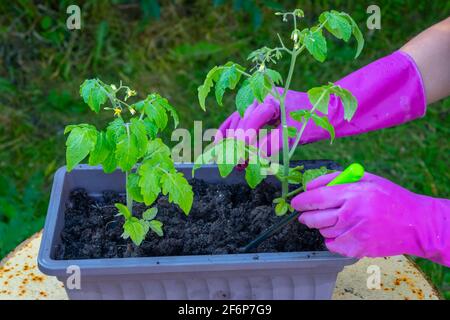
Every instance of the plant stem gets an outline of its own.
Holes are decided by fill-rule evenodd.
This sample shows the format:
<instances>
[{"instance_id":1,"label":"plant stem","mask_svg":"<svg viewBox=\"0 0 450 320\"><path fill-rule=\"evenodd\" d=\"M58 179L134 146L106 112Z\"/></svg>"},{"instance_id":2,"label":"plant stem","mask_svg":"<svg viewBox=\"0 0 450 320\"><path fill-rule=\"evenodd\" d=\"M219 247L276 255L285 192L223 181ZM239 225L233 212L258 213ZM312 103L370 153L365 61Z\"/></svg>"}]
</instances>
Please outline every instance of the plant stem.
<instances>
[{"instance_id":1,"label":"plant stem","mask_svg":"<svg viewBox=\"0 0 450 320\"><path fill-rule=\"evenodd\" d=\"M242 70L238 69L236 69L238 72L247 77L251 77L252 75Z\"/></svg>"},{"instance_id":2,"label":"plant stem","mask_svg":"<svg viewBox=\"0 0 450 320\"><path fill-rule=\"evenodd\" d=\"M292 54L292 51L290 50L285 46L283 41L280 35L277 32L277 36L279 40L282 47L281 48L291 54Z\"/></svg>"},{"instance_id":3,"label":"plant stem","mask_svg":"<svg viewBox=\"0 0 450 320\"><path fill-rule=\"evenodd\" d=\"M300 187L290 192L286 195L287 198L291 197L297 194L302 191L303 191L303 187Z\"/></svg>"},{"instance_id":4,"label":"plant stem","mask_svg":"<svg viewBox=\"0 0 450 320\"><path fill-rule=\"evenodd\" d=\"M306 119L303 123L301 128L299 132L293 145L288 153L288 159L290 159L293 155L297 146L301 139L303 133L309 120L310 119ZM326 91L322 93L322 94L319 98L315 105L314 105L310 111L312 113L316 108L316 107L321 101L325 95ZM303 44L297 51L293 50L293 56L296 55L300 54L305 48L305 44ZM319 25L319 26L314 32L314 33L320 31L324 26L327 23L328 19L326 19L323 23ZM295 28L296 26L296 21L294 17Z\"/></svg>"},{"instance_id":5,"label":"plant stem","mask_svg":"<svg viewBox=\"0 0 450 320\"><path fill-rule=\"evenodd\" d=\"M133 200L130 193L128 191L127 186L126 188L126 204L129 211L132 215ZM130 138L129 124L127 122L126 127L128 139ZM128 185L128 180L130 172L131 171L126 171L126 186Z\"/></svg>"},{"instance_id":6,"label":"plant stem","mask_svg":"<svg viewBox=\"0 0 450 320\"><path fill-rule=\"evenodd\" d=\"M289 71L286 81L284 91L280 99L281 121L282 126L283 144L283 176L288 178L289 172L289 148L288 135L287 118L285 102L286 96L289 89L292 78L296 60L297 56L297 52L292 52L291 59ZM282 198L286 199L288 192L289 183L288 185L288 179L282 179Z\"/></svg>"},{"instance_id":7,"label":"plant stem","mask_svg":"<svg viewBox=\"0 0 450 320\"><path fill-rule=\"evenodd\" d=\"M128 209L130 213L132 213L133 201L133 200L130 193L129 193L127 189L126 190L126 204ZM126 171L126 186L128 183L128 179L130 172L131 171Z\"/></svg>"},{"instance_id":8,"label":"plant stem","mask_svg":"<svg viewBox=\"0 0 450 320\"><path fill-rule=\"evenodd\" d=\"M292 157L295 152L295 150L301 139L303 133L310 119L310 118L304 120L301 128L296 138L296 139L289 152L289 159L292 158ZM316 110L317 106L325 96L328 90L325 90L321 95L317 101L316 104L314 104L310 111L311 114Z\"/></svg>"},{"instance_id":9,"label":"plant stem","mask_svg":"<svg viewBox=\"0 0 450 320\"><path fill-rule=\"evenodd\" d=\"M297 146L300 141L300 140L308 122L309 122L309 119L304 121L301 128L293 145L290 151L289 152L289 160L292 157L295 152Z\"/></svg>"},{"instance_id":10,"label":"plant stem","mask_svg":"<svg viewBox=\"0 0 450 320\"><path fill-rule=\"evenodd\" d=\"M287 199L289 192L289 183L287 178L289 175L289 161L294 151L300 140L307 123L308 123L309 119L304 122L291 151L289 148L289 143L286 108L285 101L291 82L297 57L305 48L305 43L298 49L294 44L294 48L291 51L286 48L280 36L278 35L282 48L291 54L290 66L283 93L279 98L281 115L282 134L283 142L283 163L282 167L284 179L281 180L282 190L282 199ZM318 32L323 28L327 21L326 19L314 32ZM296 17L293 13L294 29L297 29L297 24ZM312 108L311 113L315 110L317 103ZM323 96L321 96L318 102L322 100Z\"/></svg>"}]
</instances>

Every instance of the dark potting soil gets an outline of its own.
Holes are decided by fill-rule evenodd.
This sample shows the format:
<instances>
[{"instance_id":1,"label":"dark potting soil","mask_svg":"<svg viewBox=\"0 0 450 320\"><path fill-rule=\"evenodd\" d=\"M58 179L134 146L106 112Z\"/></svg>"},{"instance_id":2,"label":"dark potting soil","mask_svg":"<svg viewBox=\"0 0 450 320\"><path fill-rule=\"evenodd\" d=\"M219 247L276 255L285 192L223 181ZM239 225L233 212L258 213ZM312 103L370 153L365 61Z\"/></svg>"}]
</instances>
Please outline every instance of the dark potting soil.
<instances>
[{"instance_id":1,"label":"dark potting soil","mask_svg":"<svg viewBox=\"0 0 450 320\"><path fill-rule=\"evenodd\" d=\"M201 180L194 179L190 181L194 192L194 202L189 216L185 216L178 206L169 203L166 196L160 196L156 202L158 209L157 219L163 222L164 237L160 237L150 230L141 246L135 246L131 241L121 238L123 217L116 217L117 211L113 203L125 202L124 196L115 192L105 191L100 199L91 197L82 189L73 190L65 210L65 225L61 234L62 242L57 249L56 258L61 260L68 259L168 256L239 253L240 249L280 219L275 215L272 200L280 195L278 188L264 182L252 191L246 184L227 185L207 183ZM318 230L312 230L294 220L272 237L261 244L254 252L325 251L323 239ZM148 208L144 205L135 203L133 212L138 218Z\"/></svg>"}]
</instances>

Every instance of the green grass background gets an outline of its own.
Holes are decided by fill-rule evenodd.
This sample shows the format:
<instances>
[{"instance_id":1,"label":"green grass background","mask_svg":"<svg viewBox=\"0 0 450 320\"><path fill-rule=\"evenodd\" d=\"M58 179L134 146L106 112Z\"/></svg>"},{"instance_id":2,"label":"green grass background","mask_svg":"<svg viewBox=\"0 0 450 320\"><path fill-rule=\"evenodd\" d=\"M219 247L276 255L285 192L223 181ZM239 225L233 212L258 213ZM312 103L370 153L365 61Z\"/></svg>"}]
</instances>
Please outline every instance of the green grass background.
<instances>
[{"instance_id":1,"label":"green grass background","mask_svg":"<svg viewBox=\"0 0 450 320\"><path fill-rule=\"evenodd\" d=\"M211 66L231 60L244 64L248 52L264 45L273 46L276 42L276 32L289 32L273 12L281 7L288 9L301 8L306 12L306 22L312 23L323 10L336 9L350 13L362 29L367 43L359 60L352 60L356 44L345 45L333 40L329 40L329 59L321 65L305 55L300 59L293 85L296 90L306 90L312 86L336 80L356 69L395 50L417 33L449 15L450 3L446 1L376 1L381 9L381 30L368 30L365 25L368 15L365 10L374 1L238 1L199 0L195 1L78 1L82 11L82 29L70 32L65 25L67 7L72 1L19 1L0 3L0 259L24 239L43 226L53 174L58 167L64 164L64 126L71 123L90 122L103 126L110 115L103 115L95 119L78 97L79 84L86 78L98 77L110 83L122 80L144 94L155 90L167 97L181 114L181 127L192 128L194 120L202 120L204 128L217 127L234 108L232 96L228 95L223 108L217 107L211 102L207 113L199 111L196 95L197 88ZM344 165L354 161L360 162L370 171L383 176L415 192L438 197L449 198L449 114L450 98L429 106L426 117L398 127L338 140L332 145L322 142L302 147L295 156L306 159L325 158L336 160ZM450 269L422 259L417 259L419 264L446 297L450 298ZM284 62L279 65L284 74L288 65Z\"/></svg>"}]
</instances>

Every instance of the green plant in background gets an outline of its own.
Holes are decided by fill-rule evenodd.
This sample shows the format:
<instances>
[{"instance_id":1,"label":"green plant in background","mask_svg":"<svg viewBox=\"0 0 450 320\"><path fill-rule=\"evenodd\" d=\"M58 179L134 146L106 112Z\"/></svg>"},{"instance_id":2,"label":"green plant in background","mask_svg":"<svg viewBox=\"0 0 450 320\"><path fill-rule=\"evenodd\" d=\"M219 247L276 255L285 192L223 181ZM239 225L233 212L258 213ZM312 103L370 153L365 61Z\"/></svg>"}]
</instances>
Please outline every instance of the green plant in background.
<instances>
[{"instance_id":1,"label":"green plant in background","mask_svg":"<svg viewBox=\"0 0 450 320\"><path fill-rule=\"evenodd\" d=\"M125 218L123 237L130 238L137 246L143 241L149 229L162 236L162 223L155 219L158 210L154 207L144 212L142 219L138 219L132 215L133 201L142 202L148 206L152 205L161 192L168 197L169 201L177 204L187 216L191 208L193 200L193 194L192 189L182 174L175 169L169 148L156 136L166 128L170 115L176 128L179 121L177 113L167 100L156 93L152 93L143 100L130 104L126 101L137 93L127 86L121 84L117 88L114 84L108 85L98 79L85 80L80 89L80 94L83 99L94 112L99 113L102 106L109 102L110 106L102 108L114 112L115 119L111 121L105 130L99 131L92 125L86 124L70 125L66 126L64 133L69 135L66 142L66 154L67 170L70 171L78 164L89 155L89 166L101 165L106 173L110 173L119 168L125 173L126 181L126 205L116 204L119 214ZM122 92L124 97L118 98ZM124 119L126 112L128 119Z\"/></svg>"},{"instance_id":2,"label":"green plant in background","mask_svg":"<svg viewBox=\"0 0 450 320\"><path fill-rule=\"evenodd\" d=\"M215 6L219 6L223 5L228 2L232 2L233 11L237 12L242 11L251 16L252 23L254 28L258 28L261 26L263 19L263 13L262 9L266 7L275 10L284 10L283 5L276 1L270 0L263 0L259 1L255 0L234 0L230 1L220 0L211 0L212 4ZM140 0L140 7L142 12L142 16L143 22L146 22L152 18L155 19L159 19L161 10L159 2L156 0Z\"/></svg>"},{"instance_id":3,"label":"green plant in background","mask_svg":"<svg viewBox=\"0 0 450 320\"><path fill-rule=\"evenodd\" d=\"M269 0L263 0L259 1L255 0L233 0L232 3L233 10L237 12L242 11L249 15L250 15L252 22L253 28L258 29L262 25L263 19L263 13L262 8L269 8L275 10L284 10L284 6L277 1ZM212 0L213 4L216 6L222 5L227 1L223 0Z\"/></svg>"},{"instance_id":4,"label":"green plant in background","mask_svg":"<svg viewBox=\"0 0 450 320\"><path fill-rule=\"evenodd\" d=\"M327 118L330 94L340 97L344 108L344 119L350 122L357 108L357 101L349 91L332 83L308 90L308 97L312 106L311 110L300 110L289 113L292 118L302 124L300 130L287 126L287 115L285 103L286 95L290 87L295 68L297 57L306 50L319 62L323 62L327 56L327 43L322 30L326 30L336 38L348 42L353 34L358 44L355 58L359 56L364 44L363 36L357 25L349 15L343 12L331 11L323 12L319 17L319 23L310 28L299 29L298 23L304 16L304 11L297 9L291 12L276 12L286 23L290 18L293 22L293 29L291 33L292 47L288 48L283 42L282 38L278 35L280 46L272 48L265 46L252 52L247 58L253 62L253 67L248 71L242 66L233 62L229 62L221 66L217 66L210 70L203 84L198 89L199 102L202 109L206 109L206 99L214 85L217 104L222 105L223 96L226 89L235 89L242 78L246 78L237 92L235 102L237 110L242 117L251 103L256 100L261 104L270 93L280 104L283 144L283 161L280 171L276 175L281 182L282 192L281 198L273 200L277 204L275 210L277 215L283 215L288 211L294 211L288 203L288 199L303 190L307 182L320 175L327 173L326 168L308 170L302 174L303 167L290 168L289 163L300 141L306 126L311 119L315 125L328 131L332 142L335 136L334 128ZM204 163L216 160L220 173L224 177L230 174L236 164L247 162L245 178L250 186L254 187L263 180L269 167L269 162L263 152L255 147L246 145L242 140L227 137L216 144L197 159L194 170ZM288 55L290 59L289 70L285 81L278 71L268 68L268 64L276 64L284 55ZM289 184L302 185L293 191L289 191ZM285 84L281 93L276 86ZM289 138L296 138L289 148Z\"/></svg>"},{"instance_id":5,"label":"green plant in background","mask_svg":"<svg viewBox=\"0 0 450 320\"><path fill-rule=\"evenodd\" d=\"M0 258L7 254L12 250L26 237L40 230L44 222L46 208L48 204L48 195L42 189L44 178L41 172L30 176L23 191L17 187L15 181L5 176L0 176Z\"/></svg>"}]
</instances>

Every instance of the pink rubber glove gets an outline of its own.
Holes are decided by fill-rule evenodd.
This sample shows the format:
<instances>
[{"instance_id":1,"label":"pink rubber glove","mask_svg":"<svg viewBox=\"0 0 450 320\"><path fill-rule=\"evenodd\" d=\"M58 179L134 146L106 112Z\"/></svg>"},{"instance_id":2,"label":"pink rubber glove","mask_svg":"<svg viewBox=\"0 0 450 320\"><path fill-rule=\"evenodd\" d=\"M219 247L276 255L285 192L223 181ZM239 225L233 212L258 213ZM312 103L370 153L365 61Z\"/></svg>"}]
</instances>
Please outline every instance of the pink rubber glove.
<instances>
[{"instance_id":1,"label":"pink rubber glove","mask_svg":"<svg viewBox=\"0 0 450 320\"><path fill-rule=\"evenodd\" d=\"M325 244L329 250L349 257L377 257L404 254L409 254L432 260L443 265L450 266L450 200L433 198L413 193L385 179L372 174L366 173L360 182L333 186L325 186L339 173L333 173L318 178L310 182L307 186L307 190L297 196L291 201L291 205L301 213L299 221L309 227L318 229L325 238Z\"/></svg>"},{"instance_id":2,"label":"pink rubber glove","mask_svg":"<svg viewBox=\"0 0 450 320\"><path fill-rule=\"evenodd\" d=\"M413 60L405 52L397 51L392 54L382 58L356 71L335 83L352 92L358 102L358 109L350 122L344 120L343 115L344 111L340 99L333 95L331 96L328 116L336 131L336 137L348 136L398 125L423 116L426 111L425 94L421 76ZM279 124L280 112L278 102L272 96L268 96L262 105L255 102L247 109L243 118L235 111L219 128L218 138L231 136L227 129L253 129L257 131L266 125ZM287 92L286 105L288 117L288 125L300 128L301 124L290 118L289 113L301 109L312 109L306 93L293 91ZM328 132L315 126L311 121L306 128L300 143L307 143L330 138ZM258 142L260 146L268 145L268 153L276 153L282 146L282 140L281 125L274 139L275 143L270 144L271 134ZM290 138L290 145L294 142L295 138Z\"/></svg>"}]
</instances>

